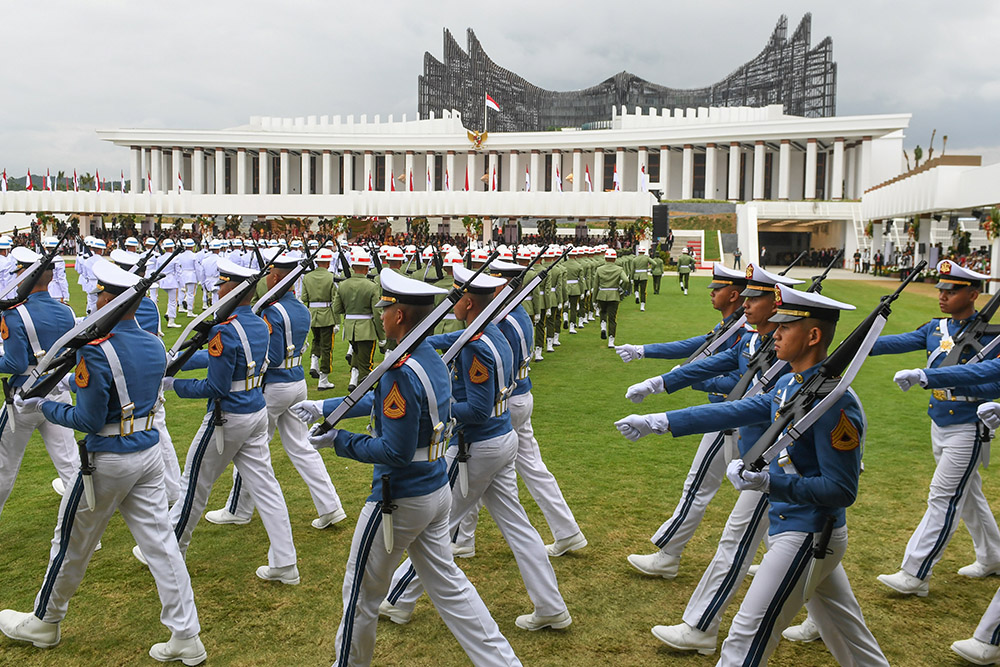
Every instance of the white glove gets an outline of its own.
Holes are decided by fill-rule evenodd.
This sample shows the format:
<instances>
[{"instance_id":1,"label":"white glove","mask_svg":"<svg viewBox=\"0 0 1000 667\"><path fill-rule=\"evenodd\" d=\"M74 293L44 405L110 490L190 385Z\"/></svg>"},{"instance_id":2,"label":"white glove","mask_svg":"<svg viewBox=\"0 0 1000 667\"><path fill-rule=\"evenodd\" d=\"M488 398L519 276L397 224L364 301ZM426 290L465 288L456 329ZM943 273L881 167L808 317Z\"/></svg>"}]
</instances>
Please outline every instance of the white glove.
<instances>
[{"instance_id":1,"label":"white glove","mask_svg":"<svg viewBox=\"0 0 1000 667\"><path fill-rule=\"evenodd\" d=\"M539 323L541 319L541 317L539 313L536 313L533 319L535 324Z\"/></svg>"},{"instance_id":2,"label":"white glove","mask_svg":"<svg viewBox=\"0 0 1000 667\"><path fill-rule=\"evenodd\" d=\"M663 393L665 390L663 380L661 376L654 376L650 378L629 387L625 395L625 397L634 403L641 403L646 397L655 393Z\"/></svg>"},{"instance_id":3,"label":"white glove","mask_svg":"<svg viewBox=\"0 0 1000 667\"><path fill-rule=\"evenodd\" d=\"M634 360L644 359L644 346L640 345L635 345L623 344L615 346L615 351L621 358L624 363L628 363Z\"/></svg>"},{"instance_id":4,"label":"white glove","mask_svg":"<svg viewBox=\"0 0 1000 667\"><path fill-rule=\"evenodd\" d=\"M16 395L14 399L14 406L18 413L27 414L41 411L41 404L47 399L39 397L23 399L20 395Z\"/></svg>"},{"instance_id":5,"label":"white glove","mask_svg":"<svg viewBox=\"0 0 1000 667\"><path fill-rule=\"evenodd\" d=\"M333 329L333 333L336 334L340 332L340 326L339 324L335 324Z\"/></svg>"},{"instance_id":6,"label":"white glove","mask_svg":"<svg viewBox=\"0 0 1000 667\"><path fill-rule=\"evenodd\" d=\"M176 378L172 376L163 376L161 383L161 391L165 392L173 390L174 383Z\"/></svg>"},{"instance_id":7,"label":"white glove","mask_svg":"<svg viewBox=\"0 0 1000 667\"><path fill-rule=\"evenodd\" d=\"M59 382L56 387L56 393L67 392L71 392L74 385L75 373L67 373Z\"/></svg>"},{"instance_id":8,"label":"white glove","mask_svg":"<svg viewBox=\"0 0 1000 667\"><path fill-rule=\"evenodd\" d=\"M742 459L734 459L728 464L726 475L735 488L741 491L748 490L759 491L767 494L769 490L769 473L766 469L759 472L754 472L746 469Z\"/></svg>"},{"instance_id":9,"label":"white glove","mask_svg":"<svg viewBox=\"0 0 1000 667\"><path fill-rule=\"evenodd\" d=\"M898 371L894 376L893 380L900 388L904 393L912 387L918 384L924 388L927 383L927 379L926 374L923 369L910 369Z\"/></svg>"},{"instance_id":10,"label":"white glove","mask_svg":"<svg viewBox=\"0 0 1000 667\"><path fill-rule=\"evenodd\" d=\"M989 428L993 430L1000 428L1000 403L994 402L986 402L978 406L977 410L977 414L980 420Z\"/></svg>"},{"instance_id":11,"label":"white glove","mask_svg":"<svg viewBox=\"0 0 1000 667\"><path fill-rule=\"evenodd\" d=\"M615 422L614 424L621 434L629 440L634 442L640 438L654 433L663 434L669 430L669 422L667 417L663 412L645 415L633 414Z\"/></svg>"},{"instance_id":12,"label":"white glove","mask_svg":"<svg viewBox=\"0 0 1000 667\"><path fill-rule=\"evenodd\" d=\"M323 401L317 400L305 400L290 407L289 409L295 417L304 423L308 424L319 420L323 415Z\"/></svg>"},{"instance_id":13,"label":"white glove","mask_svg":"<svg viewBox=\"0 0 1000 667\"><path fill-rule=\"evenodd\" d=\"M310 429L308 438L311 445L316 449L333 447L338 433L339 429L333 428L322 434L318 434L317 432L321 425L317 424Z\"/></svg>"},{"instance_id":14,"label":"white glove","mask_svg":"<svg viewBox=\"0 0 1000 667\"><path fill-rule=\"evenodd\" d=\"M552 315L552 310L551 308L547 308L545 312L546 316L549 317Z\"/></svg>"}]
</instances>

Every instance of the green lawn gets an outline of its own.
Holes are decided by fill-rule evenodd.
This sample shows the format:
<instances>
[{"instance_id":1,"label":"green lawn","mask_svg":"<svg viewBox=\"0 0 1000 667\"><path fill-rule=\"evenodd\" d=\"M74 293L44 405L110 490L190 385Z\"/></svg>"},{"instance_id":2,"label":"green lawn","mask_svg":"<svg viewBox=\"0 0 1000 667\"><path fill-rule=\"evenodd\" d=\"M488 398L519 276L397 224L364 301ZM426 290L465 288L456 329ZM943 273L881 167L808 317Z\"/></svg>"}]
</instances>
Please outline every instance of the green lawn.
<instances>
[{"instance_id":1,"label":"green lawn","mask_svg":"<svg viewBox=\"0 0 1000 667\"><path fill-rule=\"evenodd\" d=\"M699 438L649 437L633 445L620 437L611 422L633 411L650 412L700 403L703 396L690 391L655 397L636 407L623 397L627 385L671 368L673 362L641 361L626 365L600 340L596 322L576 336L563 335L563 346L534 366L536 436L591 546L553 561L574 624L565 631L528 633L514 627L514 617L532 610L512 556L491 520L480 521L476 558L460 561L520 658L528 665L632 665L663 664L714 665L716 657L672 654L649 633L654 624L675 624L712 553L736 493L726 481L686 552L675 581L643 577L626 563L627 554L651 552L650 534L673 510ZM919 388L903 395L890 380L895 370L923 365L922 352L900 358L878 357L869 361L854 384L867 410L870 427L859 499L847 514L852 539L844 563L868 622L892 665L962 665L947 648L952 641L970 636L1000 580L967 580L954 572L975 559L968 532L960 528L937 569L927 598L906 598L890 593L874 576L897 570L906 541L921 517L933 467L924 393ZM188 556L206 647L213 665L319 665L333 662L335 632L342 612L341 585L355 520L369 488L371 468L323 453L350 520L321 532L308 526L315 513L305 486L275 442L274 464L288 501L303 583L294 588L257 580L253 569L266 562L267 540L259 519L241 527L198 524ZM48 652L0 638L0 665L149 665L148 646L168 636L158 621L159 604L149 571L131 557L132 539L119 516L115 516L62 625L63 643ZM0 522L3 567L0 571L0 606L29 610L44 573L58 502L49 485L55 471L36 437L26 456L16 485ZM681 296L673 279L664 278L662 294L651 298L645 314L627 301L620 311L618 342L644 343L671 340L708 331L716 320L704 289L708 278L696 275L689 298ZM386 665L460 665L468 662L425 596L408 626L380 623L374 663ZM823 294L859 305L841 324L842 336L895 284L829 280ZM909 331L938 311L931 285L916 285L898 301L886 332ZM169 397L167 421L182 461L203 412L204 402ZM820 642L804 646L781 642L771 665L833 665L833 661ZM339 339L335 345L336 386L346 388L348 371ZM537 508L524 491L523 502L546 543L552 539ZM221 507L231 484L226 474L214 490L208 509ZM996 482L990 469L984 479L987 497L995 496ZM733 604L723 622L723 634L738 606Z\"/></svg>"}]
</instances>

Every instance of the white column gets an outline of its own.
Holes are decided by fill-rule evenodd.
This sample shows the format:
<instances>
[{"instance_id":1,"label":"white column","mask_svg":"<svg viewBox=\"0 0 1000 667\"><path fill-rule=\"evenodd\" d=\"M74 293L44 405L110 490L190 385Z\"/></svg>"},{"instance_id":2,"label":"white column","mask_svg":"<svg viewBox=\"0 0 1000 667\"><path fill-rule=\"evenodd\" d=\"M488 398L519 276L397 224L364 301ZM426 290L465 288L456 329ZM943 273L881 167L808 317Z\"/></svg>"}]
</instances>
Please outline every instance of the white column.
<instances>
[{"instance_id":1,"label":"white column","mask_svg":"<svg viewBox=\"0 0 1000 667\"><path fill-rule=\"evenodd\" d=\"M259 149L258 154L258 158L259 162L258 166L259 194L271 194L270 169L270 155L266 149Z\"/></svg>"},{"instance_id":2,"label":"white column","mask_svg":"<svg viewBox=\"0 0 1000 667\"><path fill-rule=\"evenodd\" d=\"M136 146L132 146L130 153L130 193L137 193L142 192L141 184L142 182L142 149Z\"/></svg>"},{"instance_id":3,"label":"white column","mask_svg":"<svg viewBox=\"0 0 1000 667\"><path fill-rule=\"evenodd\" d=\"M411 180L413 181L413 188L415 191L418 181L417 177L413 176L414 160L414 155L413 151L406 151L404 161L404 178L405 180L403 190L409 191ZM421 175L425 181L426 179L426 175Z\"/></svg>"},{"instance_id":4,"label":"white column","mask_svg":"<svg viewBox=\"0 0 1000 667\"><path fill-rule=\"evenodd\" d=\"M475 151L468 151L467 156L465 176L461 185L463 190L467 179L469 191L477 191L479 182L478 155Z\"/></svg>"},{"instance_id":5,"label":"white column","mask_svg":"<svg viewBox=\"0 0 1000 667\"><path fill-rule=\"evenodd\" d=\"M871 170L872 156L872 136L864 136L861 145L860 163L859 178L857 198L861 197L867 189L873 185L871 178L872 168Z\"/></svg>"},{"instance_id":6,"label":"white column","mask_svg":"<svg viewBox=\"0 0 1000 667\"><path fill-rule=\"evenodd\" d=\"M636 170L636 191L641 192L648 191L649 187L648 169L647 162L647 151L646 147L639 147L637 151ZM645 172L645 179L643 175Z\"/></svg>"},{"instance_id":7,"label":"white column","mask_svg":"<svg viewBox=\"0 0 1000 667\"><path fill-rule=\"evenodd\" d=\"M815 137L807 140L806 160L804 182L804 198L810 200L816 198L817 153L817 145Z\"/></svg>"},{"instance_id":8,"label":"white column","mask_svg":"<svg viewBox=\"0 0 1000 667\"><path fill-rule=\"evenodd\" d=\"M550 191L554 192L558 192L561 186L562 176L562 155L560 150L556 149L552 150L551 165L551 186Z\"/></svg>"},{"instance_id":9,"label":"white column","mask_svg":"<svg viewBox=\"0 0 1000 667\"><path fill-rule=\"evenodd\" d=\"M742 152L739 142L730 142L728 178L727 189L727 199L730 201L738 201L740 190L739 184L740 164Z\"/></svg>"},{"instance_id":10,"label":"white column","mask_svg":"<svg viewBox=\"0 0 1000 667\"><path fill-rule=\"evenodd\" d=\"M169 192L176 192L178 181L178 174L182 174L183 166L183 153L179 147L174 147L172 151L170 181ZM191 190L190 184L188 184L185 190Z\"/></svg>"},{"instance_id":11,"label":"white column","mask_svg":"<svg viewBox=\"0 0 1000 667\"><path fill-rule=\"evenodd\" d=\"M830 197L834 200L842 200L844 196L843 184L844 180L844 137L836 137L834 143L831 179L831 192Z\"/></svg>"},{"instance_id":12,"label":"white column","mask_svg":"<svg viewBox=\"0 0 1000 667\"><path fill-rule=\"evenodd\" d=\"M364 154L363 165L363 182L360 189L364 191L374 190L374 156L372 151L365 150Z\"/></svg>"},{"instance_id":13,"label":"white column","mask_svg":"<svg viewBox=\"0 0 1000 667\"><path fill-rule=\"evenodd\" d=\"M710 142L706 147L705 176L704 180L705 186L704 199L715 199L716 179L716 144Z\"/></svg>"},{"instance_id":14,"label":"white column","mask_svg":"<svg viewBox=\"0 0 1000 667\"><path fill-rule=\"evenodd\" d=\"M341 193L344 194L359 189L354 178L354 152L345 150L343 154L343 165L341 177L342 181L342 188Z\"/></svg>"},{"instance_id":15,"label":"white column","mask_svg":"<svg viewBox=\"0 0 1000 667\"><path fill-rule=\"evenodd\" d=\"M215 194L226 194L226 185L225 181L226 165L226 154L224 149L217 147L215 150L214 173L214 190Z\"/></svg>"},{"instance_id":16,"label":"white column","mask_svg":"<svg viewBox=\"0 0 1000 667\"><path fill-rule=\"evenodd\" d=\"M312 194L311 183L312 173L312 160L311 152L307 150L302 150L300 156L300 192L305 195Z\"/></svg>"},{"instance_id":17,"label":"white column","mask_svg":"<svg viewBox=\"0 0 1000 667\"><path fill-rule=\"evenodd\" d=\"M659 189L663 198L668 198L669 170L669 158L670 152L668 146L661 146L659 150Z\"/></svg>"},{"instance_id":18,"label":"white column","mask_svg":"<svg viewBox=\"0 0 1000 667\"><path fill-rule=\"evenodd\" d=\"M778 200L788 200L790 195L790 178L791 174L790 165L790 140L784 139L780 142L779 157L778 196Z\"/></svg>"},{"instance_id":19,"label":"white column","mask_svg":"<svg viewBox=\"0 0 1000 667\"><path fill-rule=\"evenodd\" d=\"M604 192L604 159L605 157L603 148L595 148L594 162L595 168L592 177L594 189L594 192Z\"/></svg>"},{"instance_id":20,"label":"white column","mask_svg":"<svg viewBox=\"0 0 1000 667\"><path fill-rule=\"evenodd\" d=\"M394 172L394 155L392 151L386 151L384 157L384 191L390 192L393 186L393 180L396 176Z\"/></svg>"},{"instance_id":21,"label":"white column","mask_svg":"<svg viewBox=\"0 0 1000 667\"><path fill-rule=\"evenodd\" d=\"M585 175L583 171L582 157L582 153L581 149L574 149L572 161L573 177L572 192L579 192L584 189Z\"/></svg>"},{"instance_id":22,"label":"white column","mask_svg":"<svg viewBox=\"0 0 1000 667\"><path fill-rule=\"evenodd\" d=\"M248 190L248 163L246 149L241 147L237 152L237 169L236 190L237 194L242 195L247 194Z\"/></svg>"},{"instance_id":23,"label":"white column","mask_svg":"<svg viewBox=\"0 0 1000 667\"><path fill-rule=\"evenodd\" d=\"M544 178L541 177L541 172L540 161L541 157L539 151L533 149L531 153L530 162L530 168L529 172L531 189L532 192L544 191Z\"/></svg>"},{"instance_id":24,"label":"white column","mask_svg":"<svg viewBox=\"0 0 1000 667\"><path fill-rule=\"evenodd\" d=\"M762 139L755 142L754 154L753 177L753 185L752 192L754 200L759 200L764 198L765 166L765 147Z\"/></svg>"},{"instance_id":25,"label":"white column","mask_svg":"<svg viewBox=\"0 0 1000 667\"><path fill-rule=\"evenodd\" d=\"M624 158L625 152L624 148L620 147L616 149L615 166L616 170L617 168L619 187L621 191L626 191L625 170L625 160Z\"/></svg>"},{"instance_id":26,"label":"white column","mask_svg":"<svg viewBox=\"0 0 1000 667\"><path fill-rule=\"evenodd\" d=\"M279 190L280 194L285 195L289 194L291 181L290 174L290 158L288 149L281 148L279 155Z\"/></svg>"},{"instance_id":27,"label":"white column","mask_svg":"<svg viewBox=\"0 0 1000 667\"><path fill-rule=\"evenodd\" d=\"M845 157L846 187L845 198L850 199L856 198L856 146L845 148Z\"/></svg>"},{"instance_id":28,"label":"white column","mask_svg":"<svg viewBox=\"0 0 1000 667\"><path fill-rule=\"evenodd\" d=\"M682 169L682 188L681 199L688 200L693 198L693 146L690 144L685 144L683 148Z\"/></svg>"},{"instance_id":29,"label":"white column","mask_svg":"<svg viewBox=\"0 0 1000 667\"><path fill-rule=\"evenodd\" d=\"M333 194L333 158L332 153L329 149L325 149L322 154L321 163L321 193L325 195Z\"/></svg>"},{"instance_id":30,"label":"white column","mask_svg":"<svg viewBox=\"0 0 1000 667\"><path fill-rule=\"evenodd\" d=\"M203 149L199 147L193 150L191 176L192 174L192 183L189 189L195 194L205 194L205 158Z\"/></svg>"},{"instance_id":31,"label":"white column","mask_svg":"<svg viewBox=\"0 0 1000 667\"><path fill-rule=\"evenodd\" d=\"M449 150L446 154L444 187L445 191L455 191L455 180L456 176L455 169L455 151Z\"/></svg>"},{"instance_id":32,"label":"white column","mask_svg":"<svg viewBox=\"0 0 1000 667\"><path fill-rule=\"evenodd\" d=\"M425 172L422 176L422 180L424 181L424 188L428 191L432 192L435 191L436 181L436 174L437 158L434 151L427 151L425 158Z\"/></svg>"},{"instance_id":33,"label":"white column","mask_svg":"<svg viewBox=\"0 0 1000 667\"><path fill-rule=\"evenodd\" d=\"M508 192L517 192L522 188L524 183L522 171L520 170L519 157L519 151L513 150L510 155L508 174Z\"/></svg>"},{"instance_id":34,"label":"white column","mask_svg":"<svg viewBox=\"0 0 1000 667\"><path fill-rule=\"evenodd\" d=\"M490 151L488 161L488 180L487 189L491 191L500 191L499 175L496 176L497 182L494 190L494 176L498 169L498 156L496 151Z\"/></svg>"}]
</instances>

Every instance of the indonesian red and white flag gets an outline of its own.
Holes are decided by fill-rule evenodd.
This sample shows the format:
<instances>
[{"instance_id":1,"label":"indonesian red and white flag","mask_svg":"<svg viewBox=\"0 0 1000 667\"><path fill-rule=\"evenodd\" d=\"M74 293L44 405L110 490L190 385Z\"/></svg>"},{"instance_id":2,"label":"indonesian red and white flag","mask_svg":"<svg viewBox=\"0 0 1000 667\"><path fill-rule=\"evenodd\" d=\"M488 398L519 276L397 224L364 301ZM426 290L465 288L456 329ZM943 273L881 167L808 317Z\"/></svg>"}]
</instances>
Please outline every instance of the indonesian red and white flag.
<instances>
[{"instance_id":1,"label":"indonesian red and white flag","mask_svg":"<svg viewBox=\"0 0 1000 667\"><path fill-rule=\"evenodd\" d=\"M525 186L524 188L525 192L531 192L530 173L528 166L526 164L525 171Z\"/></svg>"},{"instance_id":2,"label":"indonesian red and white flag","mask_svg":"<svg viewBox=\"0 0 1000 667\"><path fill-rule=\"evenodd\" d=\"M640 167L640 191L648 191L648 181L645 164Z\"/></svg>"},{"instance_id":3,"label":"indonesian red and white flag","mask_svg":"<svg viewBox=\"0 0 1000 667\"><path fill-rule=\"evenodd\" d=\"M613 174L613 190L617 192L621 190L620 177L617 168L617 164L615 164Z\"/></svg>"},{"instance_id":4,"label":"indonesian red and white flag","mask_svg":"<svg viewBox=\"0 0 1000 667\"><path fill-rule=\"evenodd\" d=\"M368 191L372 191L373 189L372 173L369 170L368 177Z\"/></svg>"},{"instance_id":5,"label":"indonesian red and white flag","mask_svg":"<svg viewBox=\"0 0 1000 667\"><path fill-rule=\"evenodd\" d=\"M47 169L45 178L43 181L43 191L49 191L50 189L49 185L50 181L50 171L51 170Z\"/></svg>"},{"instance_id":6,"label":"indonesian red and white flag","mask_svg":"<svg viewBox=\"0 0 1000 667\"><path fill-rule=\"evenodd\" d=\"M180 194L183 190L183 182L182 175L180 171L178 171L177 176L177 193Z\"/></svg>"},{"instance_id":7,"label":"indonesian red and white flag","mask_svg":"<svg viewBox=\"0 0 1000 667\"><path fill-rule=\"evenodd\" d=\"M585 182L588 192L593 192L593 186L589 169L589 165L585 165Z\"/></svg>"},{"instance_id":8,"label":"indonesian red and white flag","mask_svg":"<svg viewBox=\"0 0 1000 667\"><path fill-rule=\"evenodd\" d=\"M79 191L79 180L77 174L76 169L74 169L73 180L73 188L74 192Z\"/></svg>"},{"instance_id":9,"label":"indonesian red and white flag","mask_svg":"<svg viewBox=\"0 0 1000 667\"><path fill-rule=\"evenodd\" d=\"M487 93L485 96L485 104L487 108L490 108L500 113L500 108L493 98Z\"/></svg>"},{"instance_id":10,"label":"indonesian red and white flag","mask_svg":"<svg viewBox=\"0 0 1000 667\"><path fill-rule=\"evenodd\" d=\"M470 190L469 183L469 176L468 169L466 169L465 178L465 184L464 188L465 192Z\"/></svg>"},{"instance_id":11,"label":"indonesian red and white flag","mask_svg":"<svg viewBox=\"0 0 1000 667\"><path fill-rule=\"evenodd\" d=\"M31 174L30 169L28 169L27 178L27 184L25 189L28 191L33 191L33 187Z\"/></svg>"},{"instance_id":12,"label":"indonesian red and white flag","mask_svg":"<svg viewBox=\"0 0 1000 667\"><path fill-rule=\"evenodd\" d=\"M410 170L408 176L408 191L412 192L414 190L413 177L412 170Z\"/></svg>"},{"instance_id":13,"label":"indonesian red and white flag","mask_svg":"<svg viewBox=\"0 0 1000 667\"><path fill-rule=\"evenodd\" d=\"M491 177L490 190L493 192L497 191L497 186L496 167L492 171Z\"/></svg>"},{"instance_id":14,"label":"indonesian red and white flag","mask_svg":"<svg viewBox=\"0 0 1000 667\"><path fill-rule=\"evenodd\" d=\"M123 194L125 191L125 180L124 171L122 170L120 174L120 180L121 190Z\"/></svg>"},{"instance_id":15,"label":"indonesian red and white flag","mask_svg":"<svg viewBox=\"0 0 1000 667\"><path fill-rule=\"evenodd\" d=\"M450 183L450 174L448 169L446 169L445 172L445 180L444 187L445 191L450 191L451 188Z\"/></svg>"},{"instance_id":16,"label":"indonesian red and white flag","mask_svg":"<svg viewBox=\"0 0 1000 667\"><path fill-rule=\"evenodd\" d=\"M95 176L96 188L97 193L102 191L102 187L101 180L99 175L99 171L98 169Z\"/></svg>"},{"instance_id":17,"label":"indonesian red and white flag","mask_svg":"<svg viewBox=\"0 0 1000 667\"><path fill-rule=\"evenodd\" d=\"M2 177L0 177L0 192L7 192L7 177L5 169L2 172Z\"/></svg>"},{"instance_id":18,"label":"indonesian red and white flag","mask_svg":"<svg viewBox=\"0 0 1000 667\"><path fill-rule=\"evenodd\" d=\"M556 165L555 170L556 191L561 192L563 191L562 180L560 170L558 165Z\"/></svg>"},{"instance_id":19,"label":"indonesian red and white flag","mask_svg":"<svg viewBox=\"0 0 1000 667\"><path fill-rule=\"evenodd\" d=\"M394 174L391 170L390 173L390 178L389 176L390 184L390 191L394 192L396 191Z\"/></svg>"},{"instance_id":20,"label":"indonesian red and white flag","mask_svg":"<svg viewBox=\"0 0 1000 667\"><path fill-rule=\"evenodd\" d=\"M153 192L151 175L149 171L147 171L146 186L147 184L147 192L151 194Z\"/></svg>"},{"instance_id":21,"label":"indonesian red and white flag","mask_svg":"<svg viewBox=\"0 0 1000 667\"><path fill-rule=\"evenodd\" d=\"M429 192L433 191L433 184L431 172L429 166L426 171L426 191Z\"/></svg>"}]
</instances>

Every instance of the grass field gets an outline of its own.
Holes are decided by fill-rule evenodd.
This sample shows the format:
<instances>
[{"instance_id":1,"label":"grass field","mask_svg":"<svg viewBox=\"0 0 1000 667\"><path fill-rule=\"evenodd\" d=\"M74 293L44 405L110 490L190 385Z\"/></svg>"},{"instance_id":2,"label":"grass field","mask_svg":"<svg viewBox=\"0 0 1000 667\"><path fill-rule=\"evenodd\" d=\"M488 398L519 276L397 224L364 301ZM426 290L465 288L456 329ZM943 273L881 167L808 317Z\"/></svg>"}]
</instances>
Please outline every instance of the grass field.
<instances>
[{"instance_id":1,"label":"grass field","mask_svg":"<svg viewBox=\"0 0 1000 667\"><path fill-rule=\"evenodd\" d=\"M649 535L672 512L699 438L648 437L632 445L618 434L611 422L633 411L651 412L701 403L703 396L691 391L651 398L638 407L623 398L627 385L669 369L674 363L645 360L626 365L599 339L599 326L592 322L577 336L562 335L563 346L533 367L535 401L534 426L546 460L591 544L586 549L554 560L556 575L575 622L565 631L528 633L514 627L514 617L532 610L510 551L488 517L480 522L475 559L459 561L525 665L714 665L716 658L671 653L649 633L654 624L675 624L712 553L737 492L725 481L686 552L674 581L642 577L624 560L629 553L650 553ZM893 665L932 666L964 664L947 648L952 641L970 636L1000 580L968 580L955 571L975 559L968 532L960 527L934 574L928 598L903 598L876 582L875 575L898 570L906 541L922 515L933 466L925 394L919 388L903 395L891 381L894 370L922 366L923 353L869 359L854 385L865 406L870 426L858 500L848 513L851 540L844 564L873 633ZM260 581L253 569L266 562L267 540L259 518L243 527L199 523L187 555L210 665L318 665L333 663L335 634L342 612L341 585L355 520L369 488L371 468L322 452L350 519L324 532L309 527L315 512L305 486L275 440L273 462L289 506L302 580L297 588ZM130 556L133 541L119 515L115 516L62 625L62 644L47 652L0 637L0 665L149 665L148 647L169 635L158 621L160 605L148 570ZM0 523L0 607L29 610L43 577L59 500L48 485L55 473L36 435ZM717 321L704 289L708 278L697 276L686 298L668 276L643 313L630 301L620 311L618 342L642 343L672 340L707 331ZM468 662L425 596L408 626L380 623L374 664L442 667ZM823 294L859 305L840 325L843 337L895 283L828 280ZM933 288L916 284L897 302L886 332L913 329L938 312ZM167 406L169 427L182 461L204 410L204 401L179 399L171 394ZM770 664L791 666L835 664L820 642L802 646L782 641ZM343 342L335 342L337 394L348 385ZM546 543L552 539L538 509L522 489L522 501ZM221 507L231 484L227 474L216 484L208 509ZM986 495L993 498L998 486L992 469L983 472ZM723 619L721 641L743 592ZM343 424L360 430L362 421Z\"/></svg>"}]
</instances>

